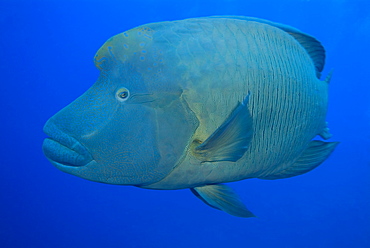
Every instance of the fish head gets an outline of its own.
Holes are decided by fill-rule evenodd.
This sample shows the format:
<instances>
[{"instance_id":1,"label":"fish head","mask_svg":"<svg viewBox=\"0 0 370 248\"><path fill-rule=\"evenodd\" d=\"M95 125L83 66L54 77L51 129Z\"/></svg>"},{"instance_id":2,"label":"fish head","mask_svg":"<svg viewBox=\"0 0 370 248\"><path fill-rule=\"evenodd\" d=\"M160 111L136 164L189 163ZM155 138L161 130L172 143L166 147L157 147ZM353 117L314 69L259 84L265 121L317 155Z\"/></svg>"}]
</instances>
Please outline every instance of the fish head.
<instances>
[{"instance_id":1,"label":"fish head","mask_svg":"<svg viewBox=\"0 0 370 248\"><path fill-rule=\"evenodd\" d=\"M165 68L171 65L171 61L166 61L163 51L163 44L153 44L152 29L138 28L113 37L102 46L95 56L95 64L100 71L100 76L93 86L82 95L48 120L44 127L44 131L49 137L44 140L43 147L44 153L51 163L62 171L90 180L105 183L141 186L159 181L171 172L184 155L191 137L198 125L197 119L182 98L182 89L176 81L176 73L171 69Z\"/></svg>"}]
</instances>

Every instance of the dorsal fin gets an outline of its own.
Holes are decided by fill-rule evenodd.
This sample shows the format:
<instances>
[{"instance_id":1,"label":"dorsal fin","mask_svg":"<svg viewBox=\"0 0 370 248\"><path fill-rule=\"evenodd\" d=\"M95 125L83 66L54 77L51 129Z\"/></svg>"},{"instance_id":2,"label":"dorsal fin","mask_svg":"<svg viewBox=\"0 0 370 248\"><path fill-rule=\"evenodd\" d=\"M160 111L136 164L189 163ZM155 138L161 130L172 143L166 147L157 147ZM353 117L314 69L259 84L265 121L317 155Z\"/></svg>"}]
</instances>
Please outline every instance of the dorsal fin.
<instances>
[{"instance_id":1,"label":"dorsal fin","mask_svg":"<svg viewBox=\"0 0 370 248\"><path fill-rule=\"evenodd\" d=\"M320 78L322 70L323 70L325 63L325 50L321 43L314 38L308 35L303 33L292 32L282 29L292 36L303 46L310 56L315 65L317 77Z\"/></svg>"},{"instance_id":2,"label":"dorsal fin","mask_svg":"<svg viewBox=\"0 0 370 248\"><path fill-rule=\"evenodd\" d=\"M313 37L309 35L304 33L297 29L290 26L270 21L262 19L250 17L240 16L212 16L208 18L226 18L257 22L270 25L280 29L284 31L289 34L297 40L307 52L311 58L314 64L316 70L316 74L319 79L325 64L325 50L321 43Z\"/></svg>"}]
</instances>

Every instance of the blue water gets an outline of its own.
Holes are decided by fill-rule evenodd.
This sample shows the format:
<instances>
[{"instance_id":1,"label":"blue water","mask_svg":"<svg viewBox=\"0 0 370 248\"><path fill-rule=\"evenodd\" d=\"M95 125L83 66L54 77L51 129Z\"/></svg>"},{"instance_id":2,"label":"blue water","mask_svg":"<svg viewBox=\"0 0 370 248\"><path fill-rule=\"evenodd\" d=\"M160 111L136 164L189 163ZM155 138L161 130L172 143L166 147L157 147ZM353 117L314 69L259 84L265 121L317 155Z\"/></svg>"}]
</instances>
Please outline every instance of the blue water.
<instances>
[{"instance_id":1,"label":"blue water","mask_svg":"<svg viewBox=\"0 0 370 248\"><path fill-rule=\"evenodd\" d=\"M0 101L1 115L0 128L0 248L36 248L127 247L174 247L178 248L201 247L291 247L310 248L345 247L370 248L370 72L369 68L370 12L367 1L324 0L302 1L256 1L239 0L219 1L163 1L159 0L133 1L61 1L24 1L0 0L0 68L1 76ZM232 184L247 205L259 217L246 219L235 217L208 207L187 190L171 191L142 190L134 187L99 184L66 174L53 167L43 155L41 147L44 137L42 128L46 120L81 94L97 80L98 72L92 61L95 52L111 36L144 23L223 14L254 16L291 25L318 38L327 49L327 60L324 75L333 67L335 71L330 86L329 110L327 119L333 135L332 141L342 142L330 158L315 170L302 176L282 180L268 181L253 179Z\"/></svg>"}]
</instances>

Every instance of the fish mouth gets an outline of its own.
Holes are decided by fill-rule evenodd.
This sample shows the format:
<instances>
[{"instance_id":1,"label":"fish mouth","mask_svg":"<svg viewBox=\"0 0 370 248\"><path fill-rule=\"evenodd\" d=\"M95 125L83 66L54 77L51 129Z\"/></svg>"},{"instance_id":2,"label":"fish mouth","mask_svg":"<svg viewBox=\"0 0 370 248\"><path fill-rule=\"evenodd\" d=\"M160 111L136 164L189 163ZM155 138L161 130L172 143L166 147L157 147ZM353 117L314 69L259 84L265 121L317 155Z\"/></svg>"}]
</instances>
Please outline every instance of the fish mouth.
<instances>
[{"instance_id":1,"label":"fish mouth","mask_svg":"<svg viewBox=\"0 0 370 248\"><path fill-rule=\"evenodd\" d=\"M93 158L87 148L74 138L66 134L52 124L48 121L44 127L44 133L49 137L44 140L42 148L45 155L52 164L59 168L62 167L81 167L85 166L91 162Z\"/></svg>"}]
</instances>

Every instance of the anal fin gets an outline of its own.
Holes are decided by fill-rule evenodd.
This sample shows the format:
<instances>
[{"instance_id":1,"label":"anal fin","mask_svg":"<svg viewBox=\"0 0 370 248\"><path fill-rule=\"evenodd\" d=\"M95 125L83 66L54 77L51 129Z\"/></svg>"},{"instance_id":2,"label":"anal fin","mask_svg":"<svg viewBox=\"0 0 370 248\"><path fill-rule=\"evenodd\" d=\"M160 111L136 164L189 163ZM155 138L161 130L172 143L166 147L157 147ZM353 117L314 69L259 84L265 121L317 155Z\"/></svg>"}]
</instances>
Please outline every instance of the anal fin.
<instances>
[{"instance_id":1,"label":"anal fin","mask_svg":"<svg viewBox=\"0 0 370 248\"><path fill-rule=\"evenodd\" d=\"M322 138L326 140L332 137L332 133L331 135L329 128L328 129L328 124L326 121L325 127L319 134L321 137Z\"/></svg>"},{"instance_id":2,"label":"anal fin","mask_svg":"<svg viewBox=\"0 0 370 248\"><path fill-rule=\"evenodd\" d=\"M316 140L310 142L307 148L303 152L299 158L291 166L286 169L275 174L262 177L258 177L261 179L269 179L267 180L282 179L292 177L306 173L312 170L318 166L328 158L330 154L334 151L335 147L340 143L338 142L327 142Z\"/></svg>"},{"instance_id":3,"label":"anal fin","mask_svg":"<svg viewBox=\"0 0 370 248\"><path fill-rule=\"evenodd\" d=\"M225 185L221 184L215 184L213 185L207 185L199 187L191 188L191 191L200 199L205 203L210 206L217 209L222 210L232 215L239 217L256 217L252 212L250 212L239 198L237 194L229 187Z\"/></svg>"}]
</instances>

